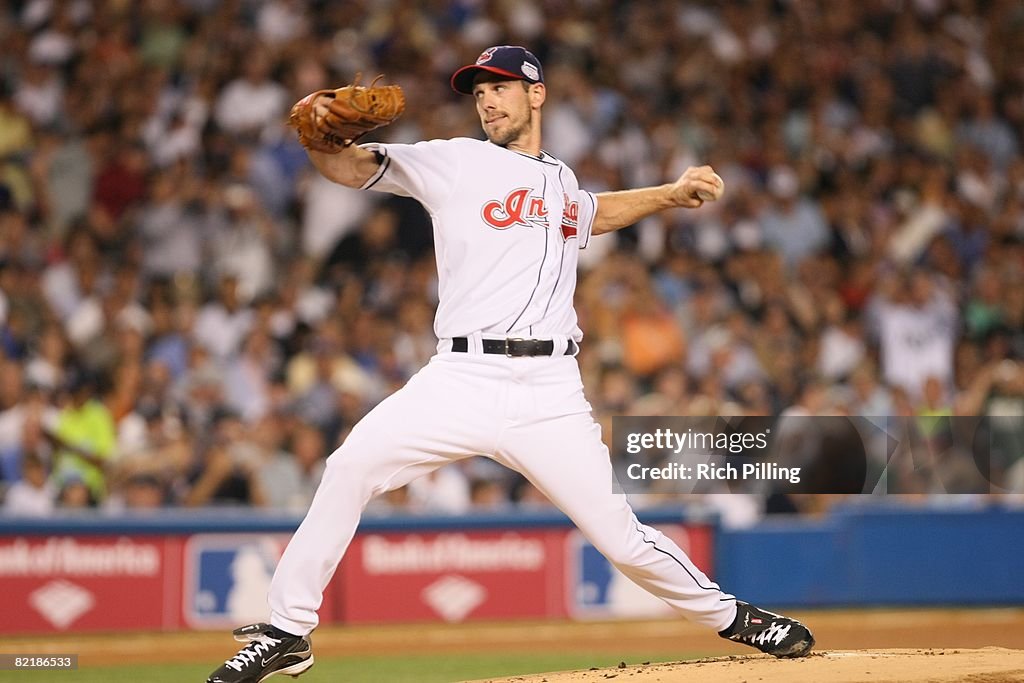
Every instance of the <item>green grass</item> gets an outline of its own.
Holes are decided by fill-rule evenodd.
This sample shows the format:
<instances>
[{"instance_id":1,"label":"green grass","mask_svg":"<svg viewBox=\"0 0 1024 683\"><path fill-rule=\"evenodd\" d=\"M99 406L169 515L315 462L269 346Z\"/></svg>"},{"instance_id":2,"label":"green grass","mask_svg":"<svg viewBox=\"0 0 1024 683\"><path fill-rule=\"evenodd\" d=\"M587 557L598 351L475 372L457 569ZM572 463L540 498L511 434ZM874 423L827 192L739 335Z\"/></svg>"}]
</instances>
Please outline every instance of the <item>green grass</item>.
<instances>
[{"instance_id":1,"label":"green grass","mask_svg":"<svg viewBox=\"0 0 1024 683\"><path fill-rule=\"evenodd\" d=\"M355 657L317 659L317 664L299 679L291 679L285 676L272 677L269 682L329 683L448 683L473 679L617 665L623 657L600 653L575 652L559 653L528 653L463 654ZM0 672L0 682L20 683L24 681L55 683L201 683L215 666L211 663L207 665L183 664L164 664L145 667L138 666L81 668L75 671ZM625 661L629 664L680 659L660 653L648 656L632 654Z\"/></svg>"}]
</instances>

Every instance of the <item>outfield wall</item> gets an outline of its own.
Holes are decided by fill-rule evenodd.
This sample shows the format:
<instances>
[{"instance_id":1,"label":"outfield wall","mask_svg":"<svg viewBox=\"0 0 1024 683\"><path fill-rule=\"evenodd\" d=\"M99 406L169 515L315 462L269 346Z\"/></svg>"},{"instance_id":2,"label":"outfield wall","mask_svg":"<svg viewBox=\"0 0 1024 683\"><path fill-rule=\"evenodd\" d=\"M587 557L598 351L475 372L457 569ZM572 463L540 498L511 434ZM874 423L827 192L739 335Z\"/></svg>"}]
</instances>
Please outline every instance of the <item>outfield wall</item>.
<instances>
[{"instance_id":1,"label":"outfield wall","mask_svg":"<svg viewBox=\"0 0 1024 683\"><path fill-rule=\"evenodd\" d=\"M1024 605L1024 509L994 508L963 510L859 506L839 509L821 520L783 520L766 522L753 529L719 533L716 551L717 580L731 591L751 601L775 605L826 606L915 605Z\"/></svg>"},{"instance_id":2,"label":"outfield wall","mask_svg":"<svg viewBox=\"0 0 1024 683\"><path fill-rule=\"evenodd\" d=\"M128 519L80 517L61 519L0 521L0 633L36 633L71 631L218 629L265 618L265 595L273 569L298 521L244 510L195 513L176 512ZM847 508L818 521L796 518L773 520L748 531L723 530L710 518L676 509L647 512L640 517L669 535L730 592L757 603L782 606L1024 604L1024 511L1003 509L965 511ZM666 607L614 571L560 513L521 513L454 518L426 517L366 520L327 592L320 614L323 624L522 619L596 619L671 616Z\"/></svg>"},{"instance_id":3,"label":"outfield wall","mask_svg":"<svg viewBox=\"0 0 1024 683\"><path fill-rule=\"evenodd\" d=\"M6 522L0 528L0 590L3 594L0 633L37 633L65 631L220 629L266 619L266 593L273 570L299 520L226 509L197 515L177 512L151 517L126 519L78 518ZM667 615L667 608L613 570L560 513L523 513L508 515L366 519L328 589L320 613L322 624L523 619L600 619ZM667 534L699 564L713 570L715 521L673 510L646 513L642 518Z\"/></svg>"}]
</instances>

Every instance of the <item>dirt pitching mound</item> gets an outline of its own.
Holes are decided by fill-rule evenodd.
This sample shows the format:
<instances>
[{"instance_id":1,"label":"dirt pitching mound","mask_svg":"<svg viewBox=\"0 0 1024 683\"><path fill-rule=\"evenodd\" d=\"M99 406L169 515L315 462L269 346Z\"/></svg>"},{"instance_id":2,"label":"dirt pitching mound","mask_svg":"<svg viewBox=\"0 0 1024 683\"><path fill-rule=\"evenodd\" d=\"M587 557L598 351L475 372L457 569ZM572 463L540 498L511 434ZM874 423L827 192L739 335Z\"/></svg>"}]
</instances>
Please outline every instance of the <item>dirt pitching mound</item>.
<instances>
[{"instance_id":1,"label":"dirt pitching mound","mask_svg":"<svg viewBox=\"0 0 1024 683\"><path fill-rule=\"evenodd\" d=\"M993 647L980 649L894 649L816 652L807 657L793 660L780 660L765 655L735 656L668 663L566 672L496 679L487 679L487 683L605 683L614 679L616 683L737 683L741 682L838 683L1024 683L1024 651Z\"/></svg>"}]
</instances>

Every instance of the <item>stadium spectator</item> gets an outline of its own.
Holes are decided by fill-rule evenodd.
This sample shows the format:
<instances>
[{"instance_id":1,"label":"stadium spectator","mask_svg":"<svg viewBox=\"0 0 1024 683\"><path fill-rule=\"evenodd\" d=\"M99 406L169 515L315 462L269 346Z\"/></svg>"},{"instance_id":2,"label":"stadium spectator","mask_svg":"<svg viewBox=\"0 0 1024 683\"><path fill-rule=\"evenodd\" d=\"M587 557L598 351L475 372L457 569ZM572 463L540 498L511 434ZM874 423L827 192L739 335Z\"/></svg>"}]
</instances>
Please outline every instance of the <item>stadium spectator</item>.
<instances>
[{"instance_id":1,"label":"stadium spectator","mask_svg":"<svg viewBox=\"0 0 1024 683\"><path fill-rule=\"evenodd\" d=\"M220 363L238 352L245 337L252 327L253 311L242 301L239 278L232 273L224 273L219 278L216 298L203 305L196 316L192 330L195 341L210 353Z\"/></svg>"},{"instance_id":2,"label":"stadium spectator","mask_svg":"<svg viewBox=\"0 0 1024 683\"><path fill-rule=\"evenodd\" d=\"M53 476L57 485L61 487L61 504L76 506L82 503L84 493L92 506L107 496L107 472L112 460L116 455L116 428L113 416L101 399L104 388L101 384L104 379L85 370L78 370L67 384L68 403L57 414L52 425L44 425L44 433L53 445Z\"/></svg>"},{"instance_id":3,"label":"stadium spectator","mask_svg":"<svg viewBox=\"0 0 1024 683\"><path fill-rule=\"evenodd\" d=\"M21 516L44 517L49 515L53 512L57 495L49 478L49 473L43 459L33 454L25 457L22 461L22 478L9 487L4 498L3 513L13 516Z\"/></svg>"},{"instance_id":4,"label":"stadium spectator","mask_svg":"<svg viewBox=\"0 0 1024 683\"><path fill-rule=\"evenodd\" d=\"M238 65L242 75L226 84L217 99L214 111L214 118L222 130L237 136L246 136L252 139L261 138L278 129L276 123L285 112L289 104L286 100L287 90L271 76L273 64L269 55L261 51L256 51L238 55L243 58Z\"/></svg>"},{"instance_id":5,"label":"stadium spectator","mask_svg":"<svg viewBox=\"0 0 1024 683\"><path fill-rule=\"evenodd\" d=\"M931 273L916 271L902 278L891 276L880 284L873 305L883 365L883 376L889 385L901 388L912 397L920 396L928 377L934 377L945 386L951 386L953 379L953 347L957 331L957 313L951 293L938 284Z\"/></svg>"},{"instance_id":6,"label":"stadium spectator","mask_svg":"<svg viewBox=\"0 0 1024 683\"><path fill-rule=\"evenodd\" d=\"M816 202L801 191L799 178L794 170L782 165L771 170L766 188L776 201L766 208L759 218L765 241L782 254L788 266L792 268L805 257L820 252L828 245L829 235L824 215Z\"/></svg>"},{"instance_id":7,"label":"stadium spectator","mask_svg":"<svg viewBox=\"0 0 1024 683\"><path fill-rule=\"evenodd\" d=\"M263 455L255 444L246 437L245 428L240 418L230 410L221 408L213 415L210 430L210 440L189 478L190 489L183 498L183 504L190 507L243 505L262 506L266 504L267 498L259 474Z\"/></svg>"},{"instance_id":8,"label":"stadium spectator","mask_svg":"<svg viewBox=\"0 0 1024 683\"><path fill-rule=\"evenodd\" d=\"M286 450L277 450L260 469L259 476L268 498L267 507L298 513L305 512L316 490L324 471L326 452L325 440L321 431L313 426L301 422L293 426L290 438L290 448Z\"/></svg>"}]
</instances>

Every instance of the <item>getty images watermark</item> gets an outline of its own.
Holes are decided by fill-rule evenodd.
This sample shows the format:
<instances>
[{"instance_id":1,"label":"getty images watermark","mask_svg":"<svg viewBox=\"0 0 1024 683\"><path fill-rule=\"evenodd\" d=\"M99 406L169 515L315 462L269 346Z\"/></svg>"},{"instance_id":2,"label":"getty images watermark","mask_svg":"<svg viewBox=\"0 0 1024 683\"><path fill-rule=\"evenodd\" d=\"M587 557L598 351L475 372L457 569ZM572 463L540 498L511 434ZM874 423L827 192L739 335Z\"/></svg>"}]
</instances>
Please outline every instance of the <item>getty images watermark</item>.
<instances>
[{"instance_id":1,"label":"getty images watermark","mask_svg":"<svg viewBox=\"0 0 1024 683\"><path fill-rule=\"evenodd\" d=\"M718 417L617 417L613 419L612 460L616 477L615 491L629 493L835 493L852 494L921 493L1024 493L1024 419L1017 417L804 417Z\"/></svg>"},{"instance_id":2,"label":"getty images watermark","mask_svg":"<svg viewBox=\"0 0 1024 683\"><path fill-rule=\"evenodd\" d=\"M626 436L626 453L636 457L647 451L680 455L707 455L707 461L687 464L683 461L670 459L658 466L651 466L631 461L626 468L626 477L632 481L663 480L700 481L749 480L768 481L785 480L793 484L800 483L800 466L784 467L769 461L734 463L713 456L728 454L734 455L756 453L767 456L771 427L759 432L695 431L692 427L683 432L677 432L667 428L658 428L651 432L628 432Z\"/></svg>"}]
</instances>

